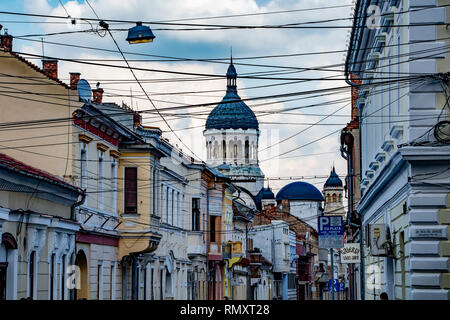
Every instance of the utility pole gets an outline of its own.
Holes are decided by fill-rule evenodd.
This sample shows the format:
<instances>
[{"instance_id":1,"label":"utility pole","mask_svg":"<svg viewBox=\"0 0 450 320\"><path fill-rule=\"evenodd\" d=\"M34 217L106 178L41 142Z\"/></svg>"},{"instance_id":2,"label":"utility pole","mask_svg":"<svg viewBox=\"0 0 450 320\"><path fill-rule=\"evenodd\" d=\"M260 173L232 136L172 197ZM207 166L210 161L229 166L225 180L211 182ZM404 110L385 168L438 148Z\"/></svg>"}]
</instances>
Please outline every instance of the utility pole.
<instances>
[{"instance_id":1,"label":"utility pole","mask_svg":"<svg viewBox=\"0 0 450 320\"><path fill-rule=\"evenodd\" d=\"M334 291L335 293L334 284L334 252L333 248L330 248L331 262L331 274L332 278L331 287L331 292L332 300L336 300L335 299Z\"/></svg>"}]
</instances>

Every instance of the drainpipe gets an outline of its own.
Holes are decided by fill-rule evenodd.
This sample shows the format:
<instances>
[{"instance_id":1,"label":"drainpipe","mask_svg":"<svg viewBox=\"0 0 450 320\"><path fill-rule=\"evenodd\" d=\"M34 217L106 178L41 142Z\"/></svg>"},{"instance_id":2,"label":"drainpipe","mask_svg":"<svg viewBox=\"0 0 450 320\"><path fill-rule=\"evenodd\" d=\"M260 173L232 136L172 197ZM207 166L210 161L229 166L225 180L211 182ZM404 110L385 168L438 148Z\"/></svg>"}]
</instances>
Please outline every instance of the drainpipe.
<instances>
[{"instance_id":1,"label":"drainpipe","mask_svg":"<svg viewBox=\"0 0 450 320\"><path fill-rule=\"evenodd\" d=\"M76 218L75 209L80 206L85 202L86 197L86 193L84 192L83 191L81 200L76 202L71 205L71 220L74 220L75 222ZM70 300L75 300L75 297L76 289L72 289L69 294ZM74 250L75 254L75 261L73 261L73 264L75 264L77 251L76 242L76 238L75 241L75 246Z\"/></svg>"},{"instance_id":2,"label":"drainpipe","mask_svg":"<svg viewBox=\"0 0 450 320\"><path fill-rule=\"evenodd\" d=\"M82 197L80 201L78 201L71 205L71 220L76 220L75 208L81 206L85 201L86 197L86 193L84 191L82 194Z\"/></svg>"}]
</instances>

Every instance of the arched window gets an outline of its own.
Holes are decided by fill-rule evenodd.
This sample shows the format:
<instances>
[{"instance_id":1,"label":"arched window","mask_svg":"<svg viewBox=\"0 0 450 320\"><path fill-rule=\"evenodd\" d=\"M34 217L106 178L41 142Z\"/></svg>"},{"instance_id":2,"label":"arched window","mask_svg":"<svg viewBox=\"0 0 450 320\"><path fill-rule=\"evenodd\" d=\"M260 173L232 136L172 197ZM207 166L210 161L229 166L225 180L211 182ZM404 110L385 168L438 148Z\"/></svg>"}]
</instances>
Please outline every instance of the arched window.
<instances>
[{"instance_id":1,"label":"arched window","mask_svg":"<svg viewBox=\"0 0 450 320\"><path fill-rule=\"evenodd\" d=\"M234 160L237 161L238 152L238 148L236 142L234 145L234 151L233 149L234 156Z\"/></svg>"},{"instance_id":2,"label":"arched window","mask_svg":"<svg viewBox=\"0 0 450 320\"><path fill-rule=\"evenodd\" d=\"M342 202L342 194L339 194L339 202Z\"/></svg>"},{"instance_id":3,"label":"arched window","mask_svg":"<svg viewBox=\"0 0 450 320\"><path fill-rule=\"evenodd\" d=\"M332 202L337 202L337 197L335 193L333 193L332 198Z\"/></svg>"},{"instance_id":4,"label":"arched window","mask_svg":"<svg viewBox=\"0 0 450 320\"><path fill-rule=\"evenodd\" d=\"M247 139L245 142L245 162L248 163L249 161L249 142Z\"/></svg>"},{"instance_id":5,"label":"arched window","mask_svg":"<svg viewBox=\"0 0 450 320\"><path fill-rule=\"evenodd\" d=\"M216 159L218 158L218 146L217 142L214 143L213 154L213 158Z\"/></svg>"},{"instance_id":6,"label":"arched window","mask_svg":"<svg viewBox=\"0 0 450 320\"><path fill-rule=\"evenodd\" d=\"M329 193L326 197L326 201L328 204L331 200Z\"/></svg>"},{"instance_id":7,"label":"arched window","mask_svg":"<svg viewBox=\"0 0 450 320\"><path fill-rule=\"evenodd\" d=\"M209 158L213 157L212 156L212 143L210 140L209 142L208 150L209 154Z\"/></svg>"},{"instance_id":8,"label":"arched window","mask_svg":"<svg viewBox=\"0 0 450 320\"><path fill-rule=\"evenodd\" d=\"M227 158L226 149L226 142L224 139L222 142L222 156L224 160Z\"/></svg>"}]
</instances>

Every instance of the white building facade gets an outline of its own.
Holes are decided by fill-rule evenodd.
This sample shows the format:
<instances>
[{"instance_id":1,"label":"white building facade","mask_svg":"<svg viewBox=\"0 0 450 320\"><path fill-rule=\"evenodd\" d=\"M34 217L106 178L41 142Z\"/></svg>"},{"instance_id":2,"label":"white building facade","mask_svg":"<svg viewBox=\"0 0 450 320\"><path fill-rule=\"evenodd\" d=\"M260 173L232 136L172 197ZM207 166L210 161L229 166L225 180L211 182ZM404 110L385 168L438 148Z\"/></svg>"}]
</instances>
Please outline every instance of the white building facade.
<instances>
[{"instance_id":1,"label":"white building facade","mask_svg":"<svg viewBox=\"0 0 450 320\"><path fill-rule=\"evenodd\" d=\"M436 75L441 72L448 72L449 66L446 48L448 40L438 40L449 35L444 24L449 22L446 7L438 7L443 1L398 1L358 1L355 10L355 26L351 34L349 53L346 63L347 75L352 74L361 79L362 85L357 85L359 98L357 102L360 116L361 140L361 199L356 208L361 215L364 240L364 291L362 297L368 300L379 299L380 292L386 292L390 299L450 299L450 275L448 234L450 207L450 181L448 177L448 166L450 158L450 145L439 137L440 126L448 113L446 76ZM367 19L358 19L365 14L369 5L378 5L382 15L374 28L359 28ZM415 79L398 79L405 75L421 76ZM401 29L400 25L411 25ZM349 80L349 84L356 85Z\"/></svg>"}]
</instances>

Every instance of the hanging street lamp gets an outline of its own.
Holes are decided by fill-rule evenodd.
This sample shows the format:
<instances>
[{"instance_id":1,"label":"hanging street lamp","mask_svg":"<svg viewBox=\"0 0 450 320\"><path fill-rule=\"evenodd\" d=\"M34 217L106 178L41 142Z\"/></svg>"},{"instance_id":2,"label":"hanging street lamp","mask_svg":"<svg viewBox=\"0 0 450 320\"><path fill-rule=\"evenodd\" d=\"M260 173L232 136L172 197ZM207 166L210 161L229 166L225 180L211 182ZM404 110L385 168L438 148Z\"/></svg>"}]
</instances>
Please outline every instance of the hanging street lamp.
<instances>
[{"instance_id":1,"label":"hanging street lamp","mask_svg":"<svg viewBox=\"0 0 450 320\"><path fill-rule=\"evenodd\" d=\"M137 22L135 27L130 28L128 32L128 37L125 39L131 44L144 43L148 42L152 42L155 37L153 33L149 27L145 26L142 25L142 22Z\"/></svg>"}]
</instances>

